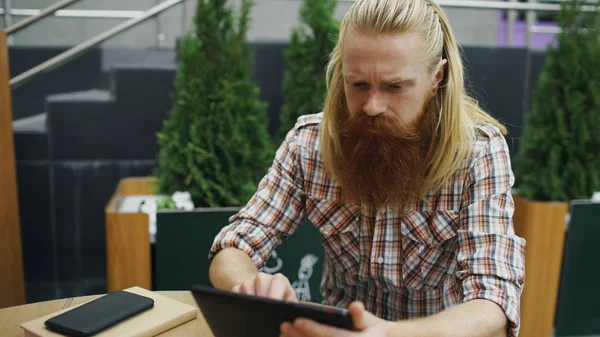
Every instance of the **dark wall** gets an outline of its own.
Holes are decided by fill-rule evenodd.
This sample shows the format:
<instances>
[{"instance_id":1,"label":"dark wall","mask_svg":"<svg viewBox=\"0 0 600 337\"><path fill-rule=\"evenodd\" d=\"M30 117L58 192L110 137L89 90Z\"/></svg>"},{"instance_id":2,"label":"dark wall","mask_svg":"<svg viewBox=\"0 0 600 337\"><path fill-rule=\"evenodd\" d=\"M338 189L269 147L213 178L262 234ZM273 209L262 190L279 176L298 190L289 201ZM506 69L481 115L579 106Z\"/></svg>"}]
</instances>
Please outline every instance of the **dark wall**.
<instances>
[{"instance_id":1,"label":"dark wall","mask_svg":"<svg viewBox=\"0 0 600 337\"><path fill-rule=\"evenodd\" d=\"M101 50L96 47L58 68L45 72L20 86L12 91L13 119L18 119L44 113L45 96L52 94L86 90L103 87ZM24 47L14 46L9 48L10 77L12 78L60 54L68 49L60 47Z\"/></svg>"},{"instance_id":2,"label":"dark wall","mask_svg":"<svg viewBox=\"0 0 600 337\"><path fill-rule=\"evenodd\" d=\"M283 54L287 44L255 44L255 69L252 80L257 83L260 88L260 98L270 103L268 107L269 123L268 130L274 134L279 127L279 109L283 103L282 88L283 75L285 68L285 62Z\"/></svg>"},{"instance_id":3,"label":"dark wall","mask_svg":"<svg viewBox=\"0 0 600 337\"><path fill-rule=\"evenodd\" d=\"M541 72L542 72L544 64L546 57L546 53L543 51L536 51L531 53L530 62L530 67L529 86L530 90L527 91L530 96L526 97L525 102L524 102L527 110L532 109L532 104L533 96L535 92L535 88L537 87Z\"/></svg>"},{"instance_id":4,"label":"dark wall","mask_svg":"<svg viewBox=\"0 0 600 337\"><path fill-rule=\"evenodd\" d=\"M509 145L515 150L520 136L525 109L530 107L530 88L535 86L545 56L545 52L528 52L524 49L472 47L465 47L463 51L467 84L471 93L480 100L483 106L507 125L510 132ZM117 64L122 63L133 64L130 53L121 53L111 49L109 53L99 49L93 49L78 58L40 76L13 90L13 120L38 114L45 111L45 99L47 95L94 89L108 89L107 74L101 69L107 67L106 63ZM261 88L261 98L269 102L268 113L270 117L269 130L273 133L279 126L279 109L283 102L281 87L283 72L285 68L283 53L288 44L282 43L256 43L255 48L255 71L252 78ZM51 47L10 47L9 52L11 71L11 78L36 65L68 49L67 48ZM175 56L166 66L175 66ZM144 58L140 58L139 64L146 62ZM148 88L155 84L147 83ZM109 60L103 60L103 56Z\"/></svg>"},{"instance_id":5,"label":"dark wall","mask_svg":"<svg viewBox=\"0 0 600 337\"><path fill-rule=\"evenodd\" d=\"M481 104L483 108L506 125L509 132L507 139L509 147L513 153L517 150L518 142L522 130L523 104L528 86L528 82L525 78L522 70L526 68L527 52L523 49L496 49L471 47L465 49L465 68L467 84L469 91Z\"/></svg>"},{"instance_id":6,"label":"dark wall","mask_svg":"<svg viewBox=\"0 0 600 337\"><path fill-rule=\"evenodd\" d=\"M27 298L30 303L62 297L96 294L106 292L106 268L104 208L120 179L132 176L147 176L153 171L158 146L155 135L160 128L172 103L171 98L175 72L175 67L150 68L132 66L113 69L110 78L112 91L97 90L48 96L45 106L46 118L39 118L39 124L29 130L15 129L17 169Z\"/></svg>"},{"instance_id":7,"label":"dark wall","mask_svg":"<svg viewBox=\"0 0 600 337\"><path fill-rule=\"evenodd\" d=\"M512 154L518 150L518 143L522 133L523 123L526 113L530 106L531 91L535 86L545 60L545 52L530 52L524 49L509 48L465 47L462 52L465 65L465 78L468 92L479 100L480 104L491 114L502 122L508 129L507 141ZM287 44L256 44L256 57L254 79L261 89L261 99L265 99L269 104L268 112L270 117L269 128L270 132L275 132L279 126L279 110L283 102L281 87L285 65L283 54Z\"/></svg>"},{"instance_id":8,"label":"dark wall","mask_svg":"<svg viewBox=\"0 0 600 337\"><path fill-rule=\"evenodd\" d=\"M149 175L154 167L158 147L155 136L172 105L176 64L157 66L133 66L119 67L106 74L101 72L102 53L93 50L83 58L68 64L14 91L15 118L47 112L47 116L34 131L15 130L15 139L24 260L28 300L32 302L60 297L102 293L106 291L104 208L121 177ZM544 60L544 53L529 54L526 50L467 47L464 52L469 91L480 100L484 107L508 126L511 151L516 151L531 93L531 86L535 84ZM281 86L285 64L283 56L286 44L256 44L254 80L261 89L260 97L269 103L269 131L274 132L279 126L279 109L283 101ZM11 50L11 63L15 72L49 57L50 51L40 48ZM62 93L47 99L49 93ZM72 93L95 88L100 90Z\"/></svg>"}]
</instances>

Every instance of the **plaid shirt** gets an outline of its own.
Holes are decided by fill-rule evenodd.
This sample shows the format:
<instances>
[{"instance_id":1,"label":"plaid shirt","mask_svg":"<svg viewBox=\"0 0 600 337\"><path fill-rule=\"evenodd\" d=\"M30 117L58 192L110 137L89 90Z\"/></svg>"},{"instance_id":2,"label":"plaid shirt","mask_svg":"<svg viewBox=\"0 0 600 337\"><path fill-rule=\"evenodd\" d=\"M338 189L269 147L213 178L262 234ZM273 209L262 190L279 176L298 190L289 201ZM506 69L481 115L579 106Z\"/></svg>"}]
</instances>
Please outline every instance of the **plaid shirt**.
<instances>
[{"instance_id":1,"label":"plaid shirt","mask_svg":"<svg viewBox=\"0 0 600 337\"><path fill-rule=\"evenodd\" d=\"M510 323L510 336L517 337L520 324L520 297L524 282L524 240L515 235L512 222L514 206L511 191L514 178L511 170L509 152L503 135L493 126L486 124L478 125L478 134L470 160L448 181L441 192L427 195L428 202L419 202L416 209L401 217L391 209L374 210L368 207L349 206L340 202L340 189L325 169L320 153L318 130L322 119L322 114L302 116L278 150L272 166L260 183L257 191L246 206L230 219L231 223L222 229L215 239L209 258L225 247L235 247L247 253L258 268L262 268L274 249L297 230L306 217L319 229L323 239L325 258L321 290L326 304L345 308L352 300L360 300L371 313L388 320L410 319L434 314L459 303L474 299L486 299L497 303L504 311Z\"/></svg>"}]
</instances>

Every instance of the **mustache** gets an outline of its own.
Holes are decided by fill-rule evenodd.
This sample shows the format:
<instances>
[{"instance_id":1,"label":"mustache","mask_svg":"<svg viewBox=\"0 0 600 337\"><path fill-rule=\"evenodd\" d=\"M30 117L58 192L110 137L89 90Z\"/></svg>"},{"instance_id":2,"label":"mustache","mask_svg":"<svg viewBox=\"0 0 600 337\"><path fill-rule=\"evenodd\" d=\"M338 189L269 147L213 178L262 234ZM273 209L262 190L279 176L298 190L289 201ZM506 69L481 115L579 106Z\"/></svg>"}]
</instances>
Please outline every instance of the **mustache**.
<instances>
[{"instance_id":1,"label":"mustache","mask_svg":"<svg viewBox=\"0 0 600 337\"><path fill-rule=\"evenodd\" d=\"M386 137L407 140L418 139L419 133L413 122L412 123L406 124L398 118L382 114L374 116L370 116L365 113L358 113L348 117L343 123L342 128L342 138L361 136L382 136Z\"/></svg>"}]
</instances>

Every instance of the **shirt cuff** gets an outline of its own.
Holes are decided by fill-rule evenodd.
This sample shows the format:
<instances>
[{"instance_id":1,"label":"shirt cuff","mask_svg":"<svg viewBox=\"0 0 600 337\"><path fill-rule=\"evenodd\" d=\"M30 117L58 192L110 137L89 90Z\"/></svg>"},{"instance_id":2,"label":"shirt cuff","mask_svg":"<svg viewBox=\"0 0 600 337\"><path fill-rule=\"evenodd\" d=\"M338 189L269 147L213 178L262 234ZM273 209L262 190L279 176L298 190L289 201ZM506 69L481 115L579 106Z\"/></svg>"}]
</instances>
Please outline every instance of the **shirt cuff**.
<instances>
[{"instance_id":1,"label":"shirt cuff","mask_svg":"<svg viewBox=\"0 0 600 337\"><path fill-rule=\"evenodd\" d=\"M270 255L270 253L275 245L272 238L266 231L262 231L259 227L244 223L239 223L225 226L215 238L212 246L209 252L208 258L212 263L212 260L218 252L226 248L236 248L246 253L251 259L257 269L261 270ZM255 233L260 230L263 233Z\"/></svg>"},{"instance_id":2,"label":"shirt cuff","mask_svg":"<svg viewBox=\"0 0 600 337\"><path fill-rule=\"evenodd\" d=\"M491 301L497 304L504 312L508 320L508 337L517 337L520 329L520 304L519 306L520 293L516 287L504 280L502 284L508 291L504 291L497 287L479 287L470 291L465 292L463 298L463 302L465 302L476 299L483 299ZM489 283L487 282L483 281L487 278L492 278L491 283L498 283L498 278L492 277L482 277L478 276L475 283L478 285ZM470 282L468 278L465 282ZM516 298L518 302L514 302Z\"/></svg>"}]
</instances>

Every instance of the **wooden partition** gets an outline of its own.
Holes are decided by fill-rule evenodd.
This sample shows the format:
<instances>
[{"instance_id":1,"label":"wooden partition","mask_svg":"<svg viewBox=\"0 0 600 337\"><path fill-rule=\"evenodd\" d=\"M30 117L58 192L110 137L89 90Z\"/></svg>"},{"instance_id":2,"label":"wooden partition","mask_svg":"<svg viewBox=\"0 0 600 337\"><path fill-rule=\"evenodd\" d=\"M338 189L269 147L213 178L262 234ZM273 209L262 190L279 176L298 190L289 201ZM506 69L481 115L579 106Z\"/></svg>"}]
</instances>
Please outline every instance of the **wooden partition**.
<instances>
[{"instance_id":1,"label":"wooden partition","mask_svg":"<svg viewBox=\"0 0 600 337\"><path fill-rule=\"evenodd\" d=\"M516 234L527 240L526 249L526 276L525 287L521 299L521 326L520 337L552 337L557 304L566 230L566 216L568 212L568 203L533 202L515 196L515 207L514 222Z\"/></svg>"},{"instance_id":2,"label":"wooden partition","mask_svg":"<svg viewBox=\"0 0 600 337\"><path fill-rule=\"evenodd\" d=\"M148 214L142 213L119 213L120 204L125 196L134 195L153 195L156 183L154 178L128 178L120 181L115 193L110 200L105 209L107 276L107 286L109 292L125 289L130 287L137 286L147 289L152 289L151 272L151 250L148 226L149 222Z\"/></svg>"},{"instance_id":3,"label":"wooden partition","mask_svg":"<svg viewBox=\"0 0 600 337\"><path fill-rule=\"evenodd\" d=\"M22 257L20 221L18 202L14 144L12 125L11 91L9 85L9 65L7 45L7 37L5 32L0 31L0 308L25 304L25 294L24 275Z\"/></svg>"}]
</instances>

